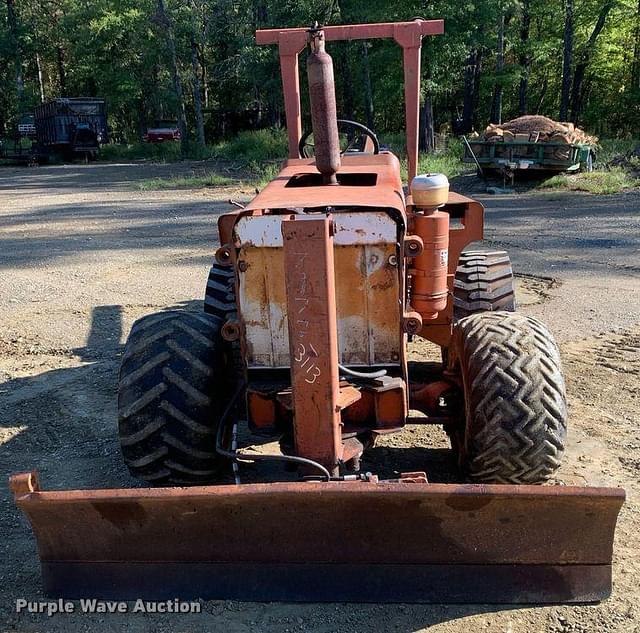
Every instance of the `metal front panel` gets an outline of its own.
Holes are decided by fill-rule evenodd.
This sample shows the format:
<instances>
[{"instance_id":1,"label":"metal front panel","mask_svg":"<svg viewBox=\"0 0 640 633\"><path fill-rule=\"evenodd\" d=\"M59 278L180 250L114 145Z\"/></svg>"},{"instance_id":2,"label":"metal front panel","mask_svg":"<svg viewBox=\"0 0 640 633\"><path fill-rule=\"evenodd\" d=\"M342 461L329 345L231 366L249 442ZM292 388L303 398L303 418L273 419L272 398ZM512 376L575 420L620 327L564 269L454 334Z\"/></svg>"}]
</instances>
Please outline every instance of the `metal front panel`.
<instances>
[{"instance_id":1,"label":"metal front panel","mask_svg":"<svg viewBox=\"0 0 640 633\"><path fill-rule=\"evenodd\" d=\"M402 337L400 331L401 307L398 267L398 228L396 222L384 211L348 212L334 214L335 224L334 249L339 358L341 363L351 365L395 364L399 362ZM289 367L289 354L283 247L281 221L288 216L266 215L242 217L235 226L235 237L241 245L239 256L240 261L238 298L240 315L244 323L248 367Z\"/></svg>"}]
</instances>

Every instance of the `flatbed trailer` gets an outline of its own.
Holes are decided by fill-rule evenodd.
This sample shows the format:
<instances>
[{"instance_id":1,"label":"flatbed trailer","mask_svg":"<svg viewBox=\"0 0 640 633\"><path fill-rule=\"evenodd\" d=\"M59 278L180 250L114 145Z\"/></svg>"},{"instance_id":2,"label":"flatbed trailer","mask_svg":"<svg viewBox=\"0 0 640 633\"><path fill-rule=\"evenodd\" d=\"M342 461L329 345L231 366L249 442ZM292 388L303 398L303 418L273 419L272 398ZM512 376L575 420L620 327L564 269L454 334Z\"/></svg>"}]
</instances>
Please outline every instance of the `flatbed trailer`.
<instances>
[{"instance_id":1,"label":"flatbed trailer","mask_svg":"<svg viewBox=\"0 0 640 633\"><path fill-rule=\"evenodd\" d=\"M505 170L534 170L563 172L592 171L595 157L595 146L588 144L573 144L526 141L497 141L469 140L463 159L467 163L478 163L482 169Z\"/></svg>"}]
</instances>

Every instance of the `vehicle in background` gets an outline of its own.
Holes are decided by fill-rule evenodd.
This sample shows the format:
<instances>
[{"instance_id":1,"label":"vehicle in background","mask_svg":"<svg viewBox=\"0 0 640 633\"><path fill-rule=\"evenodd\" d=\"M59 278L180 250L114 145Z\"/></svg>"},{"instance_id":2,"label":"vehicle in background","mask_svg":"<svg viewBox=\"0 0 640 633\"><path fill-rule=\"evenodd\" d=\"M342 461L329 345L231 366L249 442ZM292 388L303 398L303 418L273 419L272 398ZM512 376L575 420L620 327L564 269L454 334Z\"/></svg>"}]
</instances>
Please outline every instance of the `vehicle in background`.
<instances>
[{"instance_id":1,"label":"vehicle in background","mask_svg":"<svg viewBox=\"0 0 640 633\"><path fill-rule=\"evenodd\" d=\"M35 122L36 134L40 153L48 157L53 152L62 154L67 159L71 159L75 156L80 155L86 159L95 158L101 145L108 141L106 106L104 99L88 98L59 98L36 107L35 112Z\"/></svg>"},{"instance_id":2,"label":"vehicle in background","mask_svg":"<svg viewBox=\"0 0 640 633\"><path fill-rule=\"evenodd\" d=\"M19 136L23 138L35 139L36 135L35 118L33 114L24 114L21 118L17 126L17 131Z\"/></svg>"},{"instance_id":3,"label":"vehicle in background","mask_svg":"<svg viewBox=\"0 0 640 633\"><path fill-rule=\"evenodd\" d=\"M471 136L465 143L465 154L463 160L468 163L475 163L481 172L494 171L506 173L512 176L516 171L525 170L551 171L560 172L593 171L595 154L598 139L588 134L570 122L560 122L541 115L525 115L501 124L490 124L482 135Z\"/></svg>"},{"instance_id":4,"label":"vehicle in background","mask_svg":"<svg viewBox=\"0 0 640 633\"><path fill-rule=\"evenodd\" d=\"M465 147L464 162L479 164L484 171L491 170L498 171L504 168L511 170L527 170L555 171L560 172L593 171L595 155L595 146L588 144L577 144L541 142L528 137L527 140L506 141L498 142L483 140L470 140Z\"/></svg>"},{"instance_id":5,"label":"vehicle in background","mask_svg":"<svg viewBox=\"0 0 640 633\"><path fill-rule=\"evenodd\" d=\"M165 120L161 120L156 122L154 126L147 129L147 131L143 137L144 142L149 143L161 143L167 141L180 141L182 137L176 121Z\"/></svg>"}]
</instances>

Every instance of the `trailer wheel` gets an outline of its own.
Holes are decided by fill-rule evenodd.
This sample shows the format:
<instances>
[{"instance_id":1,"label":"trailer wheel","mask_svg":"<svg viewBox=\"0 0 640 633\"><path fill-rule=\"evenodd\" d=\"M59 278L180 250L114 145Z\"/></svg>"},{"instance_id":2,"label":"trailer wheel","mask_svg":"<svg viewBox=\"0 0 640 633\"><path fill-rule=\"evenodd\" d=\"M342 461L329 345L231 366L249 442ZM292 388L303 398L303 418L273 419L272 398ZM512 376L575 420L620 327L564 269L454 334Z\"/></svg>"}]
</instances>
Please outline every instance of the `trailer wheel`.
<instances>
[{"instance_id":1,"label":"trailer wheel","mask_svg":"<svg viewBox=\"0 0 640 633\"><path fill-rule=\"evenodd\" d=\"M453 297L454 307L454 320L459 320L474 313L500 310L512 312L516 311L516 303L514 277L512 266L509 256L506 251L492 251L470 250L461 253L455 276Z\"/></svg>"},{"instance_id":2,"label":"trailer wheel","mask_svg":"<svg viewBox=\"0 0 640 633\"><path fill-rule=\"evenodd\" d=\"M468 476L477 481L491 483L537 484L546 481L560 465L566 438L567 412L564 382L558 348L551 334L543 324L534 318L507 312L493 312L473 315L461 320L456 326L454 340L464 388L465 425L458 447L459 462Z\"/></svg>"},{"instance_id":3,"label":"trailer wheel","mask_svg":"<svg viewBox=\"0 0 640 633\"><path fill-rule=\"evenodd\" d=\"M118 403L119 435L124 460L132 475L158 485L207 483L214 480L224 460L215 450L218 422L233 388L222 349L220 334L221 321L211 315L172 311L145 316L135 322L125 346L120 372Z\"/></svg>"},{"instance_id":4,"label":"trailer wheel","mask_svg":"<svg viewBox=\"0 0 640 633\"><path fill-rule=\"evenodd\" d=\"M593 152L589 151L585 165L585 170L588 174L589 173L593 172L594 168L594 159L595 157Z\"/></svg>"}]
</instances>

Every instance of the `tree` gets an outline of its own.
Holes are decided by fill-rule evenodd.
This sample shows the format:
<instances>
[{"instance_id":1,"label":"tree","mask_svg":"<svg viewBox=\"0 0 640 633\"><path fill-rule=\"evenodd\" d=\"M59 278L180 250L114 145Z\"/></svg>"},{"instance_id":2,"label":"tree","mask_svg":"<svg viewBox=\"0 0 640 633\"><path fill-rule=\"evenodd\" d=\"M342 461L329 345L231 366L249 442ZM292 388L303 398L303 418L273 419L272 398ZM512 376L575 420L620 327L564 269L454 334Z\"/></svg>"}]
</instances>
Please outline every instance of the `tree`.
<instances>
[{"instance_id":1,"label":"tree","mask_svg":"<svg viewBox=\"0 0 640 633\"><path fill-rule=\"evenodd\" d=\"M521 70L521 77L519 87L519 105L518 107L520 116L528 114L528 85L530 69L532 58L529 48L529 40L531 24L531 0L523 0L522 8L520 34L520 47L519 62Z\"/></svg>"},{"instance_id":2,"label":"tree","mask_svg":"<svg viewBox=\"0 0 640 633\"><path fill-rule=\"evenodd\" d=\"M615 4L615 0L606 0L601 7L597 19L589 38L580 51L575 68L572 87L571 100L571 120L576 123L582 111L584 96L583 84L586 71L593 57L597 40L604 28L607 17Z\"/></svg>"},{"instance_id":3,"label":"tree","mask_svg":"<svg viewBox=\"0 0 640 633\"><path fill-rule=\"evenodd\" d=\"M10 46L14 51L15 82L18 108L20 110L22 106L24 97L24 82L22 68L21 44L15 8L14 0L6 0L8 29L9 30Z\"/></svg>"},{"instance_id":4,"label":"tree","mask_svg":"<svg viewBox=\"0 0 640 633\"><path fill-rule=\"evenodd\" d=\"M637 91L640 95L640 0L638 0L638 5L635 18L634 39L633 47L634 51L632 64L631 81L632 90Z\"/></svg>"},{"instance_id":5,"label":"tree","mask_svg":"<svg viewBox=\"0 0 640 633\"><path fill-rule=\"evenodd\" d=\"M573 58L574 18L574 0L564 0L565 14L565 19L563 45L563 57L562 80L561 95L559 115L560 120L564 121L568 120L569 104L571 89Z\"/></svg>"},{"instance_id":6,"label":"tree","mask_svg":"<svg viewBox=\"0 0 640 633\"><path fill-rule=\"evenodd\" d=\"M0 3L0 132L7 132L17 113L27 111L45 98L64 96L99 96L107 99L110 128L115 139L135 141L154 119L177 118L186 144L189 137L201 143L244 130L282 124L284 119L277 48L255 46L254 29L306 25L318 17L330 24L406 20L425 12L422 0L399 0L392 6L385 0L301 0L295 3L264 0L5 0ZM453 119L456 134L483 128L489 119L497 121L533 111L548 115L560 111L562 119L575 119L594 133L638 135L640 123L640 0L476 0L471 3L436 0L429 4L429 15L446 18L445 36L423 39L423 88L421 96L421 146L431 147L434 130ZM336 91L340 114L363 122L383 135L404 129L403 78L397 44L392 41L329 43L336 70ZM303 114L308 114L306 79L301 73Z\"/></svg>"},{"instance_id":7,"label":"tree","mask_svg":"<svg viewBox=\"0 0 640 633\"><path fill-rule=\"evenodd\" d=\"M480 79L482 71L482 51L479 47L475 47L470 52L465 62L464 72L463 103L461 127L460 133L470 133L475 127L475 120L480 91Z\"/></svg>"},{"instance_id":8,"label":"tree","mask_svg":"<svg viewBox=\"0 0 640 633\"><path fill-rule=\"evenodd\" d=\"M164 0L157 0L157 12L155 20L165 34L169 52L172 76L178 112L178 123L181 135L181 145L183 153L187 152L189 140L185 104L176 48L173 26L166 12Z\"/></svg>"},{"instance_id":9,"label":"tree","mask_svg":"<svg viewBox=\"0 0 640 633\"><path fill-rule=\"evenodd\" d=\"M494 85L494 89L491 109L490 120L493 123L502 123L502 109L503 87L501 82L504 69L505 41L505 13L500 10L498 21L496 55L496 74L497 80Z\"/></svg>"},{"instance_id":10,"label":"tree","mask_svg":"<svg viewBox=\"0 0 640 633\"><path fill-rule=\"evenodd\" d=\"M192 20L190 39L192 75L193 87L193 97L196 125L197 141L200 146L205 146L205 136L204 121L202 103L202 93L199 72L199 63L198 46L196 38L196 31L197 29L195 19Z\"/></svg>"}]
</instances>

